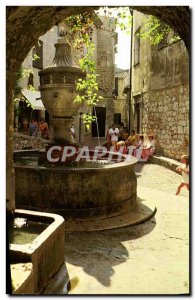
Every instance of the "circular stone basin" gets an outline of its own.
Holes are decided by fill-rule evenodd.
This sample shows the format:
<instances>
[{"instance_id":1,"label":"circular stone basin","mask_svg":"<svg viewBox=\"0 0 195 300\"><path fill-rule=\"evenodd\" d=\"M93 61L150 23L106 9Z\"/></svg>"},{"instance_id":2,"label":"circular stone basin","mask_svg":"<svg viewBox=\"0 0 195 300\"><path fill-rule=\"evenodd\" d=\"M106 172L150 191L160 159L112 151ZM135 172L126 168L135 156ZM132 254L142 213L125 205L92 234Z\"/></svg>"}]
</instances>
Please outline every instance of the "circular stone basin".
<instances>
[{"instance_id":1,"label":"circular stone basin","mask_svg":"<svg viewBox=\"0 0 195 300\"><path fill-rule=\"evenodd\" d=\"M40 166L38 164L38 157L29 158L25 155L23 161L22 159L15 161L16 206L18 208L32 209L56 213L60 214L66 218L80 219L87 218L101 218L108 216L118 215L133 209L136 205L137 185L137 181L134 169L137 159L133 156L129 162L123 155L123 161L117 162L117 156L115 152L113 161L104 160L72 162L68 163L53 163L47 162ZM93 153L93 151L90 151L90 158Z\"/></svg>"}]
</instances>

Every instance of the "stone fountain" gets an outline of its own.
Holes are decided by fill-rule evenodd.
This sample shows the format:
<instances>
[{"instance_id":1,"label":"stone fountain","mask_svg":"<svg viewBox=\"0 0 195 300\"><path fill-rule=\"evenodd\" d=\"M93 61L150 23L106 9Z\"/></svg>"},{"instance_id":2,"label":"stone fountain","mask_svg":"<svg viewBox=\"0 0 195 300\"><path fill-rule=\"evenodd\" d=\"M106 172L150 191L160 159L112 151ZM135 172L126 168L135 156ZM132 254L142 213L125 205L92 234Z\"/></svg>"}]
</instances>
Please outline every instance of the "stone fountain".
<instances>
[{"instance_id":1,"label":"stone fountain","mask_svg":"<svg viewBox=\"0 0 195 300\"><path fill-rule=\"evenodd\" d=\"M84 78L86 74L82 72L80 68L73 63L71 55L71 47L64 34L60 34L63 35L60 37L55 45L56 51L51 67L46 68L39 72L40 80L40 86L41 98L45 107L49 113L51 117L54 129L54 141L61 144L72 144L72 141L70 133L70 128L73 121L73 117L78 111L80 107L80 104L74 102L74 99L77 93L76 90L76 82L78 78Z\"/></svg>"},{"instance_id":2,"label":"stone fountain","mask_svg":"<svg viewBox=\"0 0 195 300\"><path fill-rule=\"evenodd\" d=\"M104 157L104 160L94 161L84 161L68 165L67 161L60 164L53 164L47 160L47 151L51 145L46 150L41 152L31 151L15 153L16 191L16 200L19 208L27 208L60 214L66 218L81 219L120 214L129 209L133 209L136 204L136 195L137 183L134 168L137 160L134 158L126 162L124 157L120 163L116 163L117 159L117 153L113 154L113 161L108 161L108 157ZM70 129L74 116L81 106L73 101L77 93L76 88L76 79L86 77L79 67L74 65L71 56L71 47L65 35L63 30L55 46L56 52L51 66L39 72L40 80L40 90L42 100L51 117L54 128L54 144L62 147L68 145L72 144ZM19 162L18 158L22 156L35 161L28 163ZM90 158L94 153L90 149ZM123 178L122 183L119 178ZM38 162L35 160L38 156ZM77 147L77 155L79 151ZM118 185L120 181L120 188Z\"/></svg>"},{"instance_id":3,"label":"stone fountain","mask_svg":"<svg viewBox=\"0 0 195 300\"><path fill-rule=\"evenodd\" d=\"M80 104L74 102L74 99L77 93L76 88L76 82L78 78L84 78L85 74L80 68L73 63L71 53L71 46L66 38L66 34L62 30L61 36L55 45L56 51L51 67L46 68L39 72L40 80L40 86L41 98L45 107L49 113L54 130L54 141L61 144L72 144L72 141L70 133L70 128L72 124L74 116L78 111L80 107Z\"/></svg>"}]
</instances>

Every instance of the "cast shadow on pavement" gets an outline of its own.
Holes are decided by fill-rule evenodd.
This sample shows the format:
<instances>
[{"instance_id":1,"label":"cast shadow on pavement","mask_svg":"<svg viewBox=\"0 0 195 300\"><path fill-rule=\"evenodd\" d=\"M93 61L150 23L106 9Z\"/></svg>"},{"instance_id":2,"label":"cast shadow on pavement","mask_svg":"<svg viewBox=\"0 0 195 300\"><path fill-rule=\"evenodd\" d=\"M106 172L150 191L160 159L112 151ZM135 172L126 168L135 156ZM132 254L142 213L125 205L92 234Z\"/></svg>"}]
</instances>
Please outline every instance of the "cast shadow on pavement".
<instances>
[{"instance_id":1,"label":"cast shadow on pavement","mask_svg":"<svg viewBox=\"0 0 195 300\"><path fill-rule=\"evenodd\" d=\"M134 249L134 245L133 240L138 239L145 235L149 234L154 228L156 224L155 216L151 218L151 219L139 225L107 230L100 231L88 232L66 233L65 242L65 261L70 264L80 267L82 267L85 272L91 276L95 277L102 285L106 286L110 286L111 282L111 278L114 273L113 267L119 264L123 263L127 260L131 258L130 253L127 249L122 243L129 241L128 249Z\"/></svg>"}]
</instances>

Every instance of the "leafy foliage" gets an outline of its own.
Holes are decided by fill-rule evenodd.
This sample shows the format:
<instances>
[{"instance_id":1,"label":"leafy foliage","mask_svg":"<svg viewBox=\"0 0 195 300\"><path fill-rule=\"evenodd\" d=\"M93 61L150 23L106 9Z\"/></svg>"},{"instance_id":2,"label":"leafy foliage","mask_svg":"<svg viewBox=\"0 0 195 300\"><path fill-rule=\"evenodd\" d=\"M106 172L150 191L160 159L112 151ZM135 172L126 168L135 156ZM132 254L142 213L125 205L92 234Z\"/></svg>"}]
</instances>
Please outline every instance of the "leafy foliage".
<instances>
[{"instance_id":1,"label":"leafy foliage","mask_svg":"<svg viewBox=\"0 0 195 300\"><path fill-rule=\"evenodd\" d=\"M144 39L148 39L152 45L156 45L160 43L164 38L171 30L171 29L168 25L163 23L157 18L151 15L144 17L143 24L140 30L139 36Z\"/></svg>"},{"instance_id":2,"label":"leafy foliage","mask_svg":"<svg viewBox=\"0 0 195 300\"><path fill-rule=\"evenodd\" d=\"M140 38L147 39L151 42L149 43L153 45L158 45L172 30L170 26L167 24L163 22L156 17L152 15L148 15L150 16L145 17L143 21L143 25L142 26L139 34L140 36ZM179 40L180 38L179 36L175 35L174 36L172 40L175 41Z\"/></svg>"},{"instance_id":3,"label":"leafy foliage","mask_svg":"<svg viewBox=\"0 0 195 300\"><path fill-rule=\"evenodd\" d=\"M152 15L149 15L144 17L141 29L139 34L140 38L149 40L152 45L158 45L172 30L170 26L162 21L156 17ZM110 18L110 22L114 22L121 30L125 30L125 31L128 35L131 31L132 24L133 20L133 16L130 13L129 7L124 7L114 8L104 7L103 10L105 15L106 15ZM174 34L173 38L169 41L171 42L175 42L181 39L180 38L177 34Z\"/></svg>"},{"instance_id":4,"label":"leafy foliage","mask_svg":"<svg viewBox=\"0 0 195 300\"><path fill-rule=\"evenodd\" d=\"M34 61L38 59L40 59L40 58L35 52L32 58L33 62Z\"/></svg>"},{"instance_id":5,"label":"leafy foliage","mask_svg":"<svg viewBox=\"0 0 195 300\"><path fill-rule=\"evenodd\" d=\"M33 71L30 69L23 69L21 66L17 73L16 85L14 93L14 102L19 101L24 101L26 103L27 107L33 107L29 101L23 96L22 96L21 92L22 88L20 85L20 79L27 77L29 77L30 74L33 74ZM27 89L32 90L30 91L35 91L35 89L32 85L28 85Z\"/></svg>"},{"instance_id":6,"label":"leafy foliage","mask_svg":"<svg viewBox=\"0 0 195 300\"><path fill-rule=\"evenodd\" d=\"M81 117L84 124L85 124L87 129L89 129L90 124L95 121L96 121L96 117L91 114L93 113L84 113L84 115L83 113Z\"/></svg>"},{"instance_id":7,"label":"leafy foliage","mask_svg":"<svg viewBox=\"0 0 195 300\"><path fill-rule=\"evenodd\" d=\"M103 97L98 95L98 91L99 89L97 81L97 77L99 76L96 72L95 63L93 58L94 56L94 52L95 46L92 41L93 25L92 15L86 13L86 14L74 16L65 19L66 22L70 27L69 35L75 40L74 47L78 50L84 51L83 50L85 46L87 49L87 53L84 57L79 60L79 65L83 72L87 74L85 79L78 78L76 85L76 89L80 92L76 97L74 101L77 103L86 103L89 111L89 108L95 106L99 101L103 100ZM82 115L83 124L84 122L88 126L93 121L97 119L89 112Z\"/></svg>"},{"instance_id":8,"label":"leafy foliage","mask_svg":"<svg viewBox=\"0 0 195 300\"><path fill-rule=\"evenodd\" d=\"M74 39L74 48L82 50L84 46L84 45L89 46L91 43L92 39L93 27L93 23L92 16L91 14L86 12L87 13L77 15L75 16L71 16L65 19L66 24L70 27L70 29L67 34L73 41Z\"/></svg>"},{"instance_id":9,"label":"leafy foliage","mask_svg":"<svg viewBox=\"0 0 195 300\"><path fill-rule=\"evenodd\" d=\"M93 48L94 50L93 43L92 48L88 47L88 52L85 57L79 60L80 68L81 66L82 71L87 73L86 78L84 79L78 79L76 89L81 92L85 92L83 93L85 94L77 95L75 102L80 103L84 101L88 106L92 106L97 105L98 102L103 99L103 97L98 95L97 93L99 88L98 87L97 78L98 74L96 74L95 69L95 63L92 59L93 53Z\"/></svg>"},{"instance_id":10,"label":"leafy foliage","mask_svg":"<svg viewBox=\"0 0 195 300\"><path fill-rule=\"evenodd\" d=\"M103 12L105 16L107 16L109 19L109 23L113 23L122 30L123 30L128 34L130 34L132 25L132 17L130 13L129 7L119 7L115 8L103 7L96 13L101 13Z\"/></svg>"},{"instance_id":11,"label":"leafy foliage","mask_svg":"<svg viewBox=\"0 0 195 300\"><path fill-rule=\"evenodd\" d=\"M20 83L20 78L22 78L22 67L20 67L17 73L16 78L16 84L14 93L15 97L21 92L21 87L19 81Z\"/></svg>"}]
</instances>

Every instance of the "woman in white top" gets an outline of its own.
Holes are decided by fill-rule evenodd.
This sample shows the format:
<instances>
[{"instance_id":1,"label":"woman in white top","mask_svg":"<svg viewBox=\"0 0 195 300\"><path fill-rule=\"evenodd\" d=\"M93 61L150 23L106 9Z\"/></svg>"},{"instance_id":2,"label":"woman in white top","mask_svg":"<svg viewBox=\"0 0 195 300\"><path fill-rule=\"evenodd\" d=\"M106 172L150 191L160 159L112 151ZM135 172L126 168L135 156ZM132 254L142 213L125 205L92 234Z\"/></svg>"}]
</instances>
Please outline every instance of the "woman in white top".
<instances>
[{"instance_id":1,"label":"woman in white top","mask_svg":"<svg viewBox=\"0 0 195 300\"><path fill-rule=\"evenodd\" d=\"M119 131L119 129L115 127L115 124L112 124L112 128L110 129L109 130L109 134L111 137L111 143L113 147L114 145L114 151L117 151L117 146Z\"/></svg>"}]
</instances>

